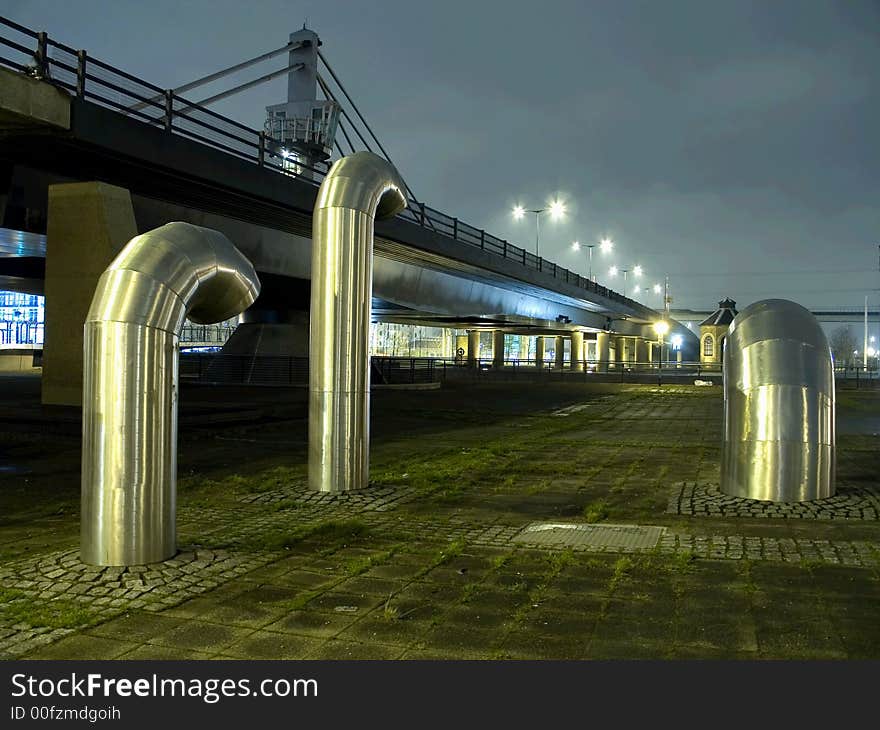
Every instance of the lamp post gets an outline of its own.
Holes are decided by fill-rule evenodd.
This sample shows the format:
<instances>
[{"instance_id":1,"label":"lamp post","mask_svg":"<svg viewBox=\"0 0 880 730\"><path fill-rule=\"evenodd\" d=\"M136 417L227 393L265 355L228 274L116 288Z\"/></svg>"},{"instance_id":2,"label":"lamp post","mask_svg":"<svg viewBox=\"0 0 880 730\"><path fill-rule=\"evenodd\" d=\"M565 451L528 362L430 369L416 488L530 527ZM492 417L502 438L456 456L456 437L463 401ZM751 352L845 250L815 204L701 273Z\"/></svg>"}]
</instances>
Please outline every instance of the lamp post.
<instances>
[{"instance_id":1,"label":"lamp post","mask_svg":"<svg viewBox=\"0 0 880 730\"><path fill-rule=\"evenodd\" d=\"M613 247L613 241L607 238L602 238L598 244L582 244L578 241L574 241L571 248L576 251L580 250L581 247L586 247L589 252L589 281L595 281L592 268L593 248L598 246L601 252L606 253L610 252Z\"/></svg>"},{"instance_id":2,"label":"lamp post","mask_svg":"<svg viewBox=\"0 0 880 730\"><path fill-rule=\"evenodd\" d=\"M541 213L546 212L550 213L551 219L556 220L564 216L566 209L565 204L559 200L553 200L547 207L536 209L527 209L520 205L517 205L513 208L512 213L515 220L521 220L527 212L535 214L536 229L535 248L535 256L539 257L539 237L540 229L539 218Z\"/></svg>"},{"instance_id":3,"label":"lamp post","mask_svg":"<svg viewBox=\"0 0 880 730\"><path fill-rule=\"evenodd\" d=\"M624 289L623 294L625 298L627 295L627 275L630 271L630 269L623 268L619 268L616 266L612 266L609 271L609 277L615 277L618 273L622 273L624 277ZM641 277L643 273L643 269L640 265L636 265L631 270L635 277Z\"/></svg>"},{"instance_id":4,"label":"lamp post","mask_svg":"<svg viewBox=\"0 0 880 730\"><path fill-rule=\"evenodd\" d=\"M662 350L664 342L664 337L669 330L669 324L664 320L660 320L654 323L653 328L658 336L658 341L659 345L658 350L658 387L662 387Z\"/></svg>"}]
</instances>

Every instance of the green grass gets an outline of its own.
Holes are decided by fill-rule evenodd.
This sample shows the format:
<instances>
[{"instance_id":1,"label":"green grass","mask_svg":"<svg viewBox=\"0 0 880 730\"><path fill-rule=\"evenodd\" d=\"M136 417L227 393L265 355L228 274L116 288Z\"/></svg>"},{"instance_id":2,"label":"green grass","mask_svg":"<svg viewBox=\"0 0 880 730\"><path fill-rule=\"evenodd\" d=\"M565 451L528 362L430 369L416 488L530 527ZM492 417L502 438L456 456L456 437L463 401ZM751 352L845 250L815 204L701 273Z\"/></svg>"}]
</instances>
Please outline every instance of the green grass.
<instances>
[{"instance_id":1,"label":"green grass","mask_svg":"<svg viewBox=\"0 0 880 730\"><path fill-rule=\"evenodd\" d=\"M601 522L609 517L608 504L605 500L597 500L585 506L583 510L583 516L588 523L596 523Z\"/></svg>"},{"instance_id":2,"label":"green grass","mask_svg":"<svg viewBox=\"0 0 880 730\"><path fill-rule=\"evenodd\" d=\"M617 559L613 566L613 571L608 586L609 593L613 593L621 584L628 580L631 571L635 565L633 560L629 557L624 555Z\"/></svg>"},{"instance_id":3,"label":"green grass","mask_svg":"<svg viewBox=\"0 0 880 730\"><path fill-rule=\"evenodd\" d=\"M398 545L388 549L372 555L355 558L351 560L343 566L343 570L348 576L353 577L363 574L373 567L389 560L398 551Z\"/></svg>"},{"instance_id":4,"label":"green grass","mask_svg":"<svg viewBox=\"0 0 880 730\"><path fill-rule=\"evenodd\" d=\"M80 603L66 599L44 600L37 599L19 590L0 588L0 615L11 624L25 623L35 628L46 627L53 629L82 627L95 621L98 618Z\"/></svg>"},{"instance_id":5,"label":"green grass","mask_svg":"<svg viewBox=\"0 0 880 730\"><path fill-rule=\"evenodd\" d=\"M290 549L308 541L317 549L334 549L343 544L349 544L366 538L369 534L369 529L365 523L357 519L337 520L330 519L314 524L289 528L283 527L275 527L257 533L225 540L214 535L202 536L193 536L189 541L196 544L206 545L214 549L232 549L253 552L278 552Z\"/></svg>"}]
</instances>

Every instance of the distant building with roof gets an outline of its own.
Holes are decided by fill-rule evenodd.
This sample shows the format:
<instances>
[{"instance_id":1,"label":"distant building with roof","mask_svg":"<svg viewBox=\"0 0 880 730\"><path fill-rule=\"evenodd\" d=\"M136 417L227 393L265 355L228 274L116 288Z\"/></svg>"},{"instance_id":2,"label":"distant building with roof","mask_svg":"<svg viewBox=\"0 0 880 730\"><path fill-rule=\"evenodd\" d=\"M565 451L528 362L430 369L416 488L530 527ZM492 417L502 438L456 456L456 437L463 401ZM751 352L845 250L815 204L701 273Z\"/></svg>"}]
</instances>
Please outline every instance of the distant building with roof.
<instances>
[{"instance_id":1,"label":"distant building with roof","mask_svg":"<svg viewBox=\"0 0 880 730\"><path fill-rule=\"evenodd\" d=\"M722 361L724 342L730 325L737 313L735 301L727 298L719 302L718 309L714 312L700 324L700 364L719 365Z\"/></svg>"}]
</instances>

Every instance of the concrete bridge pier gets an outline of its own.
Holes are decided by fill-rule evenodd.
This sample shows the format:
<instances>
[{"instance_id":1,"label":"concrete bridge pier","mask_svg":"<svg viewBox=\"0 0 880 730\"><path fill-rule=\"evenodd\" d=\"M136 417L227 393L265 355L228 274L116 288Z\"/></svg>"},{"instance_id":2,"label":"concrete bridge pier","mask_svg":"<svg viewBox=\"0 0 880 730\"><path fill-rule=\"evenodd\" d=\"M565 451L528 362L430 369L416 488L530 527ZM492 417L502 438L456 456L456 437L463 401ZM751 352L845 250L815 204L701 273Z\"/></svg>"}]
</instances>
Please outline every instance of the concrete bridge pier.
<instances>
[{"instance_id":1,"label":"concrete bridge pier","mask_svg":"<svg viewBox=\"0 0 880 730\"><path fill-rule=\"evenodd\" d=\"M42 402L46 404L79 406L82 402L83 374L83 336L85 320L100 276L126 243L138 234L130 193L127 189L100 182L79 182L48 185L48 215L45 290L45 338L42 380Z\"/></svg>"},{"instance_id":2,"label":"concrete bridge pier","mask_svg":"<svg viewBox=\"0 0 880 730\"><path fill-rule=\"evenodd\" d=\"M469 330L468 335L467 360L468 367L474 368L478 367L480 332L479 330Z\"/></svg>"},{"instance_id":3,"label":"concrete bridge pier","mask_svg":"<svg viewBox=\"0 0 880 730\"><path fill-rule=\"evenodd\" d=\"M555 365L556 369L562 370L564 366L564 337L560 336L556 336L555 341Z\"/></svg>"},{"instance_id":4,"label":"concrete bridge pier","mask_svg":"<svg viewBox=\"0 0 880 730\"><path fill-rule=\"evenodd\" d=\"M635 346L634 351L636 366L639 369L646 369L650 367L648 359L648 349L647 347L648 341L640 337L635 339Z\"/></svg>"},{"instance_id":5,"label":"concrete bridge pier","mask_svg":"<svg viewBox=\"0 0 880 730\"><path fill-rule=\"evenodd\" d=\"M537 336L535 344L535 357L537 362L537 366L540 370L543 367L545 354L545 346L544 342L545 338L542 336Z\"/></svg>"},{"instance_id":6,"label":"concrete bridge pier","mask_svg":"<svg viewBox=\"0 0 880 730\"><path fill-rule=\"evenodd\" d=\"M504 365L504 356L505 334L502 330L495 330L493 333L493 369L501 369Z\"/></svg>"},{"instance_id":7,"label":"concrete bridge pier","mask_svg":"<svg viewBox=\"0 0 880 730\"><path fill-rule=\"evenodd\" d=\"M609 363L609 334L605 332L598 332L596 339L596 364L597 370L606 371Z\"/></svg>"},{"instance_id":8,"label":"concrete bridge pier","mask_svg":"<svg viewBox=\"0 0 880 730\"><path fill-rule=\"evenodd\" d=\"M570 357L572 370L579 371L583 371L584 367L584 332L576 331L571 334L571 346Z\"/></svg>"}]
</instances>

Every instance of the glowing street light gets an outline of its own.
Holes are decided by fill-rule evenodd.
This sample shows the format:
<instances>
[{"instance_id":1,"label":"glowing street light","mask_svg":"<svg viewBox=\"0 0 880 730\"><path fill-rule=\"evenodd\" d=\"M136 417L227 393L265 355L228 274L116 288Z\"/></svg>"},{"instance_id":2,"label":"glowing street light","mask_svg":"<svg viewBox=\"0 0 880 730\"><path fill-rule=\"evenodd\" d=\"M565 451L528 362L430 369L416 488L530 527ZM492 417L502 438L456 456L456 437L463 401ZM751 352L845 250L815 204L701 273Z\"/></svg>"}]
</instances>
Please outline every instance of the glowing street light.
<instances>
[{"instance_id":1,"label":"glowing street light","mask_svg":"<svg viewBox=\"0 0 880 730\"><path fill-rule=\"evenodd\" d=\"M566 212L566 207L563 201L556 199L550 203L547 207L538 209L527 209L520 205L513 206L512 213L514 220L521 220L527 212L535 214L536 229L535 250L535 257L539 256L539 234L540 230L539 219L540 214L546 211L550 213L552 220L559 220L563 218Z\"/></svg>"},{"instance_id":2,"label":"glowing street light","mask_svg":"<svg viewBox=\"0 0 880 730\"><path fill-rule=\"evenodd\" d=\"M653 286L653 292L656 294L661 294L662 292L662 286L658 283Z\"/></svg>"},{"instance_id":3,"label":"glowing street light","mask_svg":"<svg viewBox=\"0 0 880 730\"><path fill-rule=\"evenodd\" d=\"M593 276L592 263L593 248L594 248L598 245L602 253L607 253L613 248L613 243L609 238L604 238L597 244L580 244L579 241L574 241L572 245L572 249L577 252L582 247L586 247L589 252L589 278L591 281L595 281Z\"/></svg>"},{"instance_id":4,"label":"glowing street light","mask_svg":"<svg viewBox=\"0 0 880 730\"><path fill-rule=\"evenodd\" d=\"M664 320L659 320L653 324L653 328L655 332L661 339L668 333L669 329L669 324Z\"/></svg>"},{"instance_id":5,"label":"glowing street light","mask_svg":"<svg viewBox=\"0 0 880 730\"><path fill-rule=\"evenodd\" d=\"M653 328L658 337L658 341L659 345L658 350L658 386L662 386L662 352L665 336L669 331L670 327L668 322L664 320L659 320L653 324Z\"/></svg>"},{"instance_id":6,"label":"glowing street light","mask_svg":"<svg viewBox=\"0 0 880 730\"><path fill-rule=\"evenodd\" d=\"M630 269L623 268L619 268L616 266L612 266L609 271L609 277L615 277L618 273L622 273L624 278L624 288L623 295L627 297L627 275L630 271ZM636 265L632 270L633 276L639 277L643 275L643 270L640 265ZM634 293L639 292L637 287Z\"/></svg>"}]
</instances>

